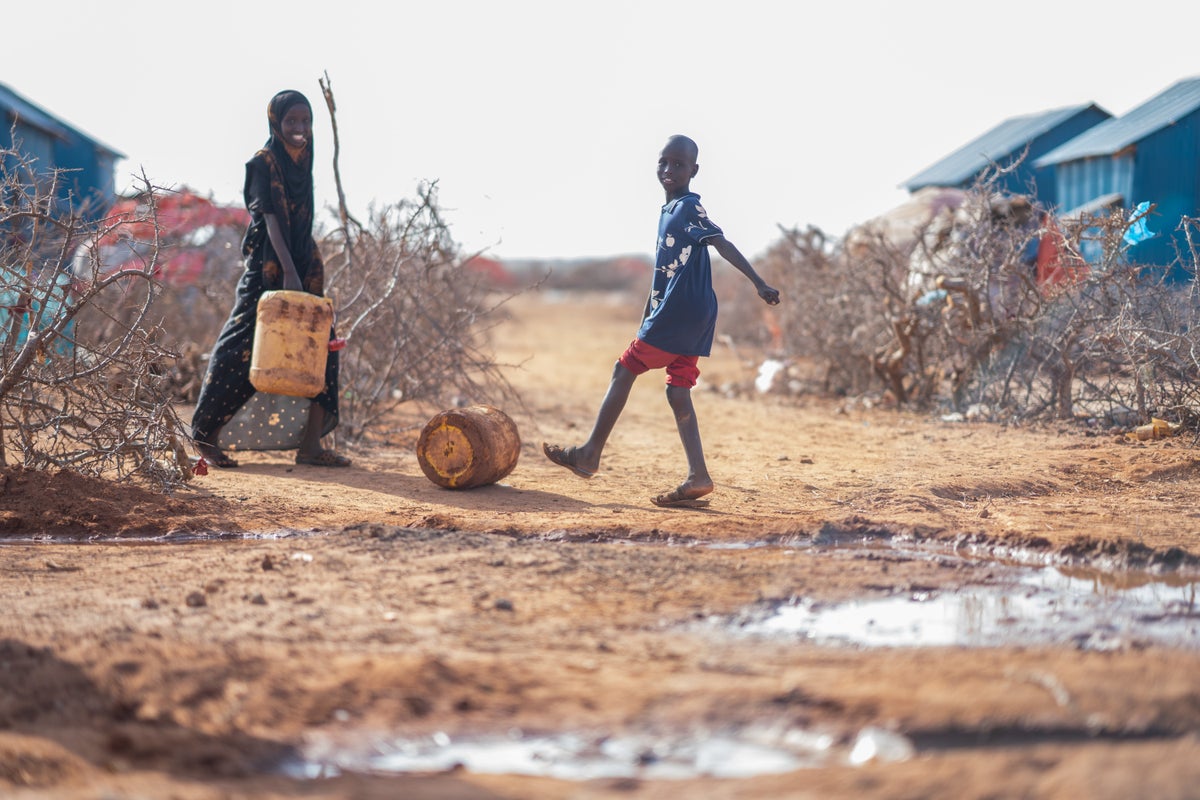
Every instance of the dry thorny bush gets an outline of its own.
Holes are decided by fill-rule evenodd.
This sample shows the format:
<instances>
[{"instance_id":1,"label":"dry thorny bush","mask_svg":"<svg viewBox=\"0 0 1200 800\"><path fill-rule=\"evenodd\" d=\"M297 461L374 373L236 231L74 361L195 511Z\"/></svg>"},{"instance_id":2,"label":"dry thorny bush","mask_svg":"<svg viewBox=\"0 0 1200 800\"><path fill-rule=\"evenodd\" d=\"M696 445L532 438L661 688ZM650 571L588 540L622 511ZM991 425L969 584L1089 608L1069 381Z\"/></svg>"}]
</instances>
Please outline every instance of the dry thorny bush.
<instances>
[{"instance_id":1,"label":"dry thorny bush","mask_svg":"<svg viewBox=\"0 0 1200 800\"><path fill-rule=\"evenodd\" d=\"M420 185L415 197L371 210L366 226L348 211L339 168L340 142L332 83L327 74L319 82L331 121L338 227L320 243L326 266L326 291L334 300L336 330L348 342L341 358L340 430L352 441L359 441L373 431L387 435L396 410L404 403L422 407L519 400L487 348L486 336L508 296L495 292L483 275L470 270L445 221L437 200L437 182Z\"/></svg>"},{"instance_id":2,"label":"dry thorny bush","mask_svg":"<svg viewBox=\"0 0 1200 800\"><path fill-rule=\"evenodd\" d=\"M322 241L335 308L337 333L348 341L341 362L341 410L345 435L354 442L383 427L403 403L441 407L516 398L486 346L486 335L506 297L493 291L481 275L468 270L438 206L435 183L420 187L415 198L372 211L365 226L344 215L348 223Z\"/></svg>"},{"instance_id":3,"label":"dry thorny bush","mask_svg":"<svg viewBox=\"0 0 1200 800\"><path fill-rule=\"evenodd\" d=\"M137 268L105 272L94 243L115 228L109 220L88 221L88 216L56 199L58 174L41 172L16 150L0 153L0 266L0 462L38 469L65 468L92 475L142 476L169 487L189 474L189 465L164 368L175 356L160 344L161 326L152 309L159 290L154 278L158 253L154 247ZM156 191L147 184L149 197Z\"/></svg>"},{"instance_id":4,"label":"dry thorny bush","mask_svg":"<svg viewBox=\"0 0 1200 800\"><path fill-rule=\"evenodd\" d=\"M1119 426L1158 417L1196 427L1199 420L1200 310L1194 276L1200 242L1195 237L1196 219L1180 223L1187 244L1169 265L1130 264L1124 237L1132 222L1121 210L1072 220L1043 215L1034 197L1002 196L993 190L994 174L966 192L958 208L942 211L904 240L864 228L836 243L815 228L786 230L759 266L791 302L778 308L783 353L791 364L791 391L805 388L839 395L882 396L917 409L955 411L997 420L1088 418ZM1059 281L1039 281L1034 259L1039 242L1052 237L1058 248Z\"/></svg>"}]
</instances>

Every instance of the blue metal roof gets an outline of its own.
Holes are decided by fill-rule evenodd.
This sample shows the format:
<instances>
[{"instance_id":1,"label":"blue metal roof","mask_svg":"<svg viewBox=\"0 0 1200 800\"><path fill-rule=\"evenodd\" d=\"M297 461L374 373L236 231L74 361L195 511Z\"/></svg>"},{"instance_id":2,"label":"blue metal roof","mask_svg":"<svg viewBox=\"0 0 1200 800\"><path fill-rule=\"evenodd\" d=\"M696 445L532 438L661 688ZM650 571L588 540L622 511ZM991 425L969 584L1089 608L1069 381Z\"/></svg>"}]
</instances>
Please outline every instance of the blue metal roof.
<instances>
[{"instance_id":1,"label":"blue metal roof","mask_svg":"<svg viewBox=\"0 0 1200 800\"><path fill-rule=\"evenodd\" d=\"M1050 131L1080 113L1095 105L1088 103L1009 118L901 184L910 191L929 186L956 186L969 180L992 164L1018 154L1037 137Z\"/></svg>"},{"instance_id":2,"label":"blue metal roof","mask_svg":"<svg viewBox=\"0 0 1200 800\"><path fill-rule=\"evenodd\" d=\"M4 123L6 128L13 123L14 118L18 119L23 123L39 129L46 133L65 139L69 135L66 129L49 115L4 85L0 83L0 110L6 111Z\"/></svg>"},{"instance_id":3,"label":"blue metal roof","mask_svg":"<svg viewBox=\"0 0 1200 800\"><path fill-rule=\"evenodd\" d=\"M1154 97L1123 115L1100 123L1036 160L1035 166L1041 167L1089 157L1112 155L1177 121L1200 108L1200 77L1192 77L1178 82Z\"/></svg>"},{"instance_id":4,"label":"blue metal roof","mask_svg":"<svg viewBox=\"0 0 1200 800\"><path fill-rule=\"evenodd\" d=\"M23 123L63 140L70 140L72 132L92 143L98 148L118 158L123 158L124 154L108 146L91 136L58 119L20 95L4 84L0 82L0 112L4 116L2 123L7 130L15 117Z\"/></svg>"}]
</instances>

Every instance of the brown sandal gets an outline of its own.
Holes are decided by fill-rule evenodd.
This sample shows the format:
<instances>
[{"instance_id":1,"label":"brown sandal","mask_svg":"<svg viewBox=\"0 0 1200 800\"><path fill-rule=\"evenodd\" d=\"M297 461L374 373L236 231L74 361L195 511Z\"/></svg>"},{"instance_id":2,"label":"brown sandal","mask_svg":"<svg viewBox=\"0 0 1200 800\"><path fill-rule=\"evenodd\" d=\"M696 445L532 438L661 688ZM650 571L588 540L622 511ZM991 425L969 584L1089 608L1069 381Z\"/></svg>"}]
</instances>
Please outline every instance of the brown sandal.
<instances>
[{"instance_id":1,"label":"brown sandal","mask_svg":"<svg viewBox=\"0 0 1200 800\"><path fill-rule=\"evenodd\" d=\"M651 498L651 502L656 506L664 508L678 507L689 508L702 508L709 505L710 500L703 496L712 492L712 488L698 492L694 489L685 489L680 486L668 493L660 494Z\"/></svg>"}]
</instances>

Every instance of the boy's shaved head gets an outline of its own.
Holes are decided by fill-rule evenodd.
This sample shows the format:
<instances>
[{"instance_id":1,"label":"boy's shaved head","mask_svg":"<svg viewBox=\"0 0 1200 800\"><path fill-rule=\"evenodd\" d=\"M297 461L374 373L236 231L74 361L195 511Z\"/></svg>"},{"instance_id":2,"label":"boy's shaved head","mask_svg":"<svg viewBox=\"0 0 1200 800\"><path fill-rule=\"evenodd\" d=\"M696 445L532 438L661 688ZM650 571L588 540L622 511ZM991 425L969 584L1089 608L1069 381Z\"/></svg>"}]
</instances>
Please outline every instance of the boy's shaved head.
<instances>
[{"instance_id":1,"label":"boy's shaved head","mask_svg":"<svg viewBox=\"0 0 1200 800\"><path fill-rule=\"evenodd\" d=\"M690 158L694 162L698 157L698 145L689 137L677 134L669 137L665 149L675 146L685 149Z\"/></svg>"},{"instance_id":2,"label":"boy's shaved head","mask_svg":"<svg viewBox=\"0 0 1200 800\"><path fill-rule=\"evenodd\" d=\"M697 174L698 168L697 162L698 148L694 140L682 135L674 135L669 138L659 155L657 172L659 181L666 192L669 201L690 191L690 181Z\"/></svg>"}]
</instances>

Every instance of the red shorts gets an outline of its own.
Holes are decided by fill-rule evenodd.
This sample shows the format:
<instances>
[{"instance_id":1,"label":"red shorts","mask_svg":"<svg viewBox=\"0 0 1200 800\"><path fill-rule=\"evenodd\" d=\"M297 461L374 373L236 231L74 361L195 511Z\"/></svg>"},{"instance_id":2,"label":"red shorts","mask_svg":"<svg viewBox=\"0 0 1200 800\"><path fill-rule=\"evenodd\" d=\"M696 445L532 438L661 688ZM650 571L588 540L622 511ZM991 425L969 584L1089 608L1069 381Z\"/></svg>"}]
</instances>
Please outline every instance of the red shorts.
<instances>
[{"instance_id":1,"label":"red shorts","mask_svg":"<svg viewBox=\"0 0 1200 800\"><path fill-rule=\"evenodd\" d=\"M667 385L688 388L694 387L700 373L697 356L686 356L669 353L639 339L635 339L620 357L619 362L633 374L640 375L652 369L667 368Z\"/></svg>"}]
</instances>

